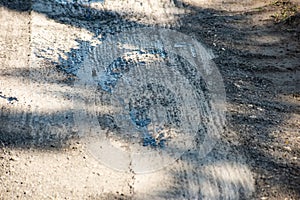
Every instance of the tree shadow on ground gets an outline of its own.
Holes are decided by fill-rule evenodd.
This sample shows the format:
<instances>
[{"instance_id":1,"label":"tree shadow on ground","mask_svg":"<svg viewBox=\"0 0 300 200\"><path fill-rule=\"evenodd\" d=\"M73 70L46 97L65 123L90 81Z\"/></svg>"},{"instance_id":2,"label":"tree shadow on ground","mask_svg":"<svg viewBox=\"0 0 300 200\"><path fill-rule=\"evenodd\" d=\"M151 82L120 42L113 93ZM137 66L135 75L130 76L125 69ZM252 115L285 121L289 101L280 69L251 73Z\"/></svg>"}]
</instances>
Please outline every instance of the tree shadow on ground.
<instances>
[{"instance_id":1,"label":"tree shadow on ground","mask_svg":"<svg viewBox=\"0 0 300 200\"><path fill-rule=\"evenodd\" d=\"M278 97L282 95L299 97L300 70L299 59L300 53L298 49L300 48L299 42L295 43L294 41L299 41L299 14L292 16L287 20L277 24L271 19L259 24L251 23L251 18L259 15L264 12L274 9L274 5L266 5L261 12L254 10L239 12L216 11L211 9L206 10L190 4L185 6L192 10L192 14L182 16L179 30L187 34L192 34L197 39L212 47L218 57L214 60L223 75L229 109L228 116L230 129L235 133L240 145L231 145L246 158L248 163L257 174L256 181L256 191L261 190L262 185L269 185L277 187L277 194L265 191L260 193L267 196L280 197L280 188L288 194L299 196L299 173L300 169L299 162L291 159L292 156L299 156L299 148L295 145L291 153L283 149L284 143L278 144L278 133L274 135L274 130L282 128L292 115L299 115L299 99L293 102L284 102ZM276 81L281 80L286 76L289 76L285 81ZM297 130L297 125L292 125L292 129ZM290 154L289 159L282 155ZM266 41L257 39L264 37ZM229 134L227 140L233 135ZM296 134L292 140L297 139ZM270 42L270 37L275 40Z\"/></svg>"},{"instance_id":2,"label":"tree shadow on ground","mask_svg":"<svg viewBox=\"0 0 300 200\"><path fill-rule=\"evenodd\" d=\"M299 198L299 174L300 168L299 163L288 161L280 156L276 157L268 146L274 144L273 130L279 128L293 114L299 114L298 105L282 102L277 99L278 95L299 95L296 85L300 83L296 76L291 76L295 79L290 81L291 87L279 93L277 87L284 87L268 77L269 73L277 73L279 78L281 73L295 74L299 73L299 43L288 45L294 40L299 42L299 33L298 29L278 34L278 27L285 25L276 26L271 21L264 25L247 24L241 25L239 24L255 15L253 11L236 13L211 9L205 9L192 5L182 3L178 1L176 5L192 12L178 17L180 26L172 28L186 34L191 35L205 44L212 47L218 57L214 60L223 76L227 94L227 102L240 110L228 110L230 131L222 136L225 143L225 147L235 152L233 155L245 157L247 162L258 176L256 182L256 191L264 184L272 185L286 190L291 194ZM78 5L64 5L48 1L46 10L33 10L43 14L59 23L87 29L97 37L102 34L104 39L106 34L114 34L130 28L142 27L146 25L123 19L118 13L111 11L104 12ZM30 135L31 129L28 120L23 120L32 117L33 113L21 113L14 118L10 118L10 112L2 109L1 114L0 140L6 145L17 147L30 146L46 148L48 146L54 146L69 139L73 135L58 134L51 137L51 133L44 130L49 121L57 120L64 124L68 124L71 131L72 117L72 111L67 115L59 112L48 116L42 116L32 125L39 128L46 134L35 138ZM74 74L72 68L76 69L81 64L80 55L77 55L79 49L71 49L70 53L66 52L67 58L55 62L50 60L49 69L55 68L69 80L73 78ZM177 188L168 188L166 193L156 194L163 198L185 198L186 193L191 187L187 184L182 184ZM1 1L0 5L12 10L23 12L28 12L32 10L30 1ZM196 173L193 169L198 168L200 163L190 163L192 171L175 171L173 175L175 183L181 184L185 175ZM232 158L226 158L227 155L220 155L216 149L211 153L220 156L209 156L205 159L213 159L207 162L221 161L240 162ZM252 36L258 33L261 37L266 36L280 38L271 44L257 41L251 41ZM78 41L81 50L92 48L88 41ZM58 7L67 11L67 16L54 12ZM188 157L191 152L179 158L184 162L191 162ZM246 198L242 191L238 191L240 199ZM297 14L289 20L296 21L300 19ZM267 51L273 47L278 48L279 55L276 51ZM63 81L58 84L72 84L72 81ZM217 187L217 191L222 195L222 186ZM295 149L295 156L299 155L299 149ZM237 140L238 145L233 143L230 139ZM274 63L274 59L278 59L279 64ZM202 183L194 179L196 185ZM257 194L274 195L263 192ZM13 129L6 129L9 125ZM73 62L79 59L78 64ZM264 111L258 112L258 108ZM76 54L75 58L70 56ZM198 190L199 194L204 193ZM292 22L289 26L294 26Z\"/></svg>"}]
</instances>

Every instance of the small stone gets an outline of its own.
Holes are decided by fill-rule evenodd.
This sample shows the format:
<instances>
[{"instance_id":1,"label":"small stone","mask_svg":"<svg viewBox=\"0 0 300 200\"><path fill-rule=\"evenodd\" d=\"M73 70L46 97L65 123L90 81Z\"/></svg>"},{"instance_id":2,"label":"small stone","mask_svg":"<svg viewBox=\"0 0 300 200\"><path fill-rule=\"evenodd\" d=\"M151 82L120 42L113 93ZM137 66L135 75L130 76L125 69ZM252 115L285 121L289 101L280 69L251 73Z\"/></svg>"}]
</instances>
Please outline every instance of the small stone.
<instances>
[{"instance_id":1,"label":"small stone","mask_svg":"<svg viewBox=\"0 0 300 200\"><path fill-rule=\"evenodd\" d=\"M265 109L258 107L257 106L257 110L262 111Z\"/></svg>"},{"instance_id":2,"label":"small stone","mask_svg":"<svg viewBox=\"0 0 300 200\"><path fill-rule=\"evenodd\" d=\"M18 161L20 159L16 157L10 157L10 159L8 160L13 161Z\"/></svg>"},{"instance_id":3,"label":"small stone","mask_svg":"<svg viewBox=\"0 0 300 200\"><path fill-rule=\"evenodd\" d=\"M289 146L285 146L284 149L288 151L292 151L292 150Z\"/></svg>"}]
</instances>

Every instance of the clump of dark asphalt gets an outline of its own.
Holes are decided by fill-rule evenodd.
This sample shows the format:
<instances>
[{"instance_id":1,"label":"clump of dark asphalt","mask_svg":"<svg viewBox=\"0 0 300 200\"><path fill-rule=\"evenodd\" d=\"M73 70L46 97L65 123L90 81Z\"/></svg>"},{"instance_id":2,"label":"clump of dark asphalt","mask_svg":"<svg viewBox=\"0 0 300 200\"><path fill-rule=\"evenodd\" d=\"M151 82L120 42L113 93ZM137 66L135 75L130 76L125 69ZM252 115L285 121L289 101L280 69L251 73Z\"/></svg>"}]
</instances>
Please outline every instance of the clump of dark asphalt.
<instances>
[{"instance_id":1,"label":"clump of dark asphalt","mask_svg":"<svg viewBox=\"0 0 300 200\"><path fill-rule=\"evenodd\" d=\"M5 99L9 102L7 103L13 104L15 102L20 101L16 98L18 97L11 97L13 96L8 97L4 95L2 95L1 96L2 92L0 92L0 98Z\"/></svg>"}]
</instances>

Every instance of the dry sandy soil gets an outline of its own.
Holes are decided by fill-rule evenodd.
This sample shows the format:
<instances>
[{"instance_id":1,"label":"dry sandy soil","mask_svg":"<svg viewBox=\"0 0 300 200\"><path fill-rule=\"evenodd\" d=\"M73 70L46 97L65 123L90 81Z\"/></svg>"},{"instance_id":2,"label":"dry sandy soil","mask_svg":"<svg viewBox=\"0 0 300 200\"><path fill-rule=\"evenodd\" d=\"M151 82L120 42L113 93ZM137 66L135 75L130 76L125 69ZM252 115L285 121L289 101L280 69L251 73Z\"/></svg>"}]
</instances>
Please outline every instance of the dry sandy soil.
<instances>
[{"instance_id":1,"label":"dry sandy soil","mask_svg":"<svg viewBox=\"0 0 300 200\"><path fill-rule=\"evenodd\" d=\"M0 0L0 157L0 199L295 199L300 199L300 19L299 2L284 0L243 0L239 1L227 0L222 1L178 0L141 1L135 0L121 1L85 1L25 0ZM168 28L198 40L215 54L213 60L223 78L226 94L226 124L211 151L204 158L198 155L198 139L195 146L177 158L175 162L164 168L150 173L136 173L129 165L128 172L117 171L100 163L96 158L87 151L86 144L80 137L76 113L90 102L81 99L95 95L95 91L91 91L86 88L76 91L77 71L83 68L86 58L90 58L96 48L113 35L137 28L145 27ZM109 131L117 129L110 119L97 116L101 128ZM98 55L100 60L106 60L105 56ZM92 71L92 77L97 76L96 71ZM107 47L108 52L113 51Z\"/></svg>"}]
</instances>

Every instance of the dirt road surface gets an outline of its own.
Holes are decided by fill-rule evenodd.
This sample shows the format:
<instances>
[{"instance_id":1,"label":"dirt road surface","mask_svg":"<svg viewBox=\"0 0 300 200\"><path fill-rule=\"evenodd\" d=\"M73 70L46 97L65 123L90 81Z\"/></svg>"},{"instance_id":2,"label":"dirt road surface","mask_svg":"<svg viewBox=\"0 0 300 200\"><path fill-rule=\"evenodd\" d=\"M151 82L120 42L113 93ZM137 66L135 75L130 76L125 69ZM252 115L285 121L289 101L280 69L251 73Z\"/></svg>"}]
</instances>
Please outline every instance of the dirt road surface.
<instances>
[{"instance_id":1,"label":"dirt road surface","mask_svg":"<svg viewBox=\"0 0 300 200\"><path fill-rule=\"evenodd\" d=\"M300 4L295 0L236 1L168 0L149 1L77 0L0 0L0 189L0 199L295 199L300 199Z\"/></svg>"}]
</instances>

